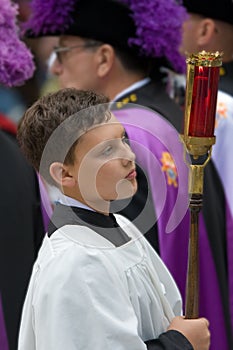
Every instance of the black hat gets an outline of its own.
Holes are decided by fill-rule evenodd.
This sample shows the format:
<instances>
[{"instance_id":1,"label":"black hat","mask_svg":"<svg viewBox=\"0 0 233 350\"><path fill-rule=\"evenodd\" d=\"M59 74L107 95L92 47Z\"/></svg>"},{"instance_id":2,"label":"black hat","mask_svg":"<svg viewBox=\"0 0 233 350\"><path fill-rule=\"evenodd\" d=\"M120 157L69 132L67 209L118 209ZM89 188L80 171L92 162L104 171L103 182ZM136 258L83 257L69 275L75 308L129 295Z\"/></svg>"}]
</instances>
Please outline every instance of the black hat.
<instances>
[{"instance_id":1,"label":"black hat","mask_svg":"<svg viewBox=\"0 0 233 350\"><path fill-rule=\"evenodd\" d=\"M46 22L44 28L42 24L38 31L35 24L27 30L26 35L28 37L32 37L47 36L51 35L55 36L66 35L71 35L94 39L97 40L125 48L128 48L128 38L135 36L136 30L135 24L129 8L123 4L116 1L96 0L78 0L74 2L73 8L68 14L64 13L64 18L66 14L70 19L62 25L56 27L54 23L46 28ZM54 22L56 21L55 15L53 16ZM54 11L51 8L51 13Z\"/></svg>"},{"instance_id":2,"label":"black hat","mask_svg":"<svg viewBox=\"0 0 233 350\"><path fill-rule=\"evenodd\" d=\"M189 12L202 15L206 17L223 21L233 25L233 0L183 0L184 5L188 11Z\"/></svg>"},{"instance_id":3,"label":"black hat","mask_svg":"<svg viewBox=\"0 0 233 350\"><path fill-rule=\"evenodd\" d=\"M179 54L179 47L181 43L183 22L186 18L186 11L184 7L180 5L178 0L68 0L32 0L31 4L32 10L32 16L26 24L26 35L30 37L36 37L48 35L76 35L85 38L93 39L110 44L115 47L122 48L130 51L138 55L156 58L165 58L177 71L182 71L185 66L184 58Z\"/></svg>"}]
</instances>

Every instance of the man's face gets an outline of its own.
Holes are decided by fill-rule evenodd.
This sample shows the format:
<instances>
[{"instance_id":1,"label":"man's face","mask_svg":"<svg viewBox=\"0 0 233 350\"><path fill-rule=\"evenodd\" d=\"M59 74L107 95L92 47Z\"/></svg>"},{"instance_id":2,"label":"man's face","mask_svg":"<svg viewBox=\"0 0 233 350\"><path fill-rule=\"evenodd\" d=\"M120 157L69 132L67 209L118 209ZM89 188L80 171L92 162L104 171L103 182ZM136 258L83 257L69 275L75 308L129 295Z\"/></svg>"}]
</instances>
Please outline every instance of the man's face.
<instances>
[{"instance_id":1,"label":"man's face","mask_svg":"<svg viewBox=\"0 0 233 350\"><path fill-rule=\"evenodd\" d=\"M137 191L137 185L135 167L135 155L131 150L125 139L123 126L113 117L106 123L99 125L88 131L79 139L75 152L75 161L74 165L70 167L72 174L76 180L79 191L82 197L87 204L98 211L98 203L108 202L113 200L131 197Z\"/></svg>"},{"instance_id":2,"label":"man's face","mask_svg":"<svg viewBox=\"0 0 233 350\"><path fill-rule=\"evenodd\" d=\"M97 66L96 57L95 53L98 48L98 45L92 45L88 42L81 38L76 36L60 36L58 43L58 51L56 55L56 58L53 62L50 68L52 74L57 76L60 88L74 87L78 89L87 90L91 90L98 91L98 84L97 80L96 71Z\"/></svg>"}]
</instances>

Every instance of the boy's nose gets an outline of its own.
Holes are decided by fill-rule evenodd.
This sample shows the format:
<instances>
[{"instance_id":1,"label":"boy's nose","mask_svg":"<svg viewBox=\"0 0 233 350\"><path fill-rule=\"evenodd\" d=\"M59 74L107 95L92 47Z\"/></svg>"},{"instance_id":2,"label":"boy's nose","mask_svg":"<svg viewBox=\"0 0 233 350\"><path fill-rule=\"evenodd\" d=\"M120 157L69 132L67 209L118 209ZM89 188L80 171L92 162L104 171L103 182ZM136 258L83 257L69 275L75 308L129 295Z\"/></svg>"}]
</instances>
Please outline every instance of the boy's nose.
<instances>
[{"instance_id":1,"label":"boy's nose","mask_svg":"<svg viewBox=\"0 0 233 350\"><path fill-rule=\"evenodd\" d=\"M124 166L127 166L129 162L135 162L136 157L135 154L130 147L130 146L127 145L125 148L126 148L126 150L123 157L122 156L122 161Z\"/></svg>"}]
</instances>

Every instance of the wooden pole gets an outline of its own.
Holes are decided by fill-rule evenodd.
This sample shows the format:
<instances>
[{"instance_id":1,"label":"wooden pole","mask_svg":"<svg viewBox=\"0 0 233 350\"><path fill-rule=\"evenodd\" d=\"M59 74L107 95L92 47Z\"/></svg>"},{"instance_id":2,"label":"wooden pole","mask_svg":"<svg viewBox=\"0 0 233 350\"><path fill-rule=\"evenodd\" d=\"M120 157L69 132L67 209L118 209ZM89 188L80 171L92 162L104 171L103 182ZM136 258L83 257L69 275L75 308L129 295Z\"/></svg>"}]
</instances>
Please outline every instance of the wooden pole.
<instances>
[{"instance_id":1,"label":"wooden pole","mask_svg":"<svg viewBox=\"0 0 233 350\"><path fill-rule=\"evenodd\" d=\"M192 194L189 207L190 209L191 221L189 241L188 269L187 276L186 292L186 296L185 319L193 319L198 318L199 312L199 265L198 234L199 213L202 207L202 194Z\"/></svg>"}]
</instances>

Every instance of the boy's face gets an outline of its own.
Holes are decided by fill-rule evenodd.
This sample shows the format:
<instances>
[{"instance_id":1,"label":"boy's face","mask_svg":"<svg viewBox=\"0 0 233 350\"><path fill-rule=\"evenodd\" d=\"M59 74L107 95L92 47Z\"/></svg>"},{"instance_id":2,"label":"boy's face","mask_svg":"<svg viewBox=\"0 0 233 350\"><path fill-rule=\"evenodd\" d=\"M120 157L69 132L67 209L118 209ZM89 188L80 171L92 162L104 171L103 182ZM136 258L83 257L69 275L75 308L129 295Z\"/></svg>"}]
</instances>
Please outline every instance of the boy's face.
<instances>
[{"instance_id":1,"label":"boy's face","mask_svg":"<svg viewBox=\"0 0 233 350\"><path fill-rule=\"evenodd\" d=\"M76 182L73 197L79 200L81 199L88 205L97 210L95 206L97 203L108 202L113 200L127 198L133 196L137 189L137 185L135 167L135 155L131 150L125 139L123 126L113 117L106 123L96 126L81 136L76 147L75 154L75 161L74 165L70 165L70 171Z\"/></svg>"}]
</instances>

